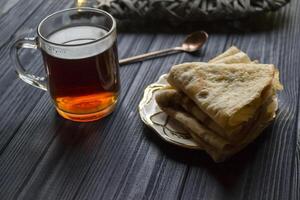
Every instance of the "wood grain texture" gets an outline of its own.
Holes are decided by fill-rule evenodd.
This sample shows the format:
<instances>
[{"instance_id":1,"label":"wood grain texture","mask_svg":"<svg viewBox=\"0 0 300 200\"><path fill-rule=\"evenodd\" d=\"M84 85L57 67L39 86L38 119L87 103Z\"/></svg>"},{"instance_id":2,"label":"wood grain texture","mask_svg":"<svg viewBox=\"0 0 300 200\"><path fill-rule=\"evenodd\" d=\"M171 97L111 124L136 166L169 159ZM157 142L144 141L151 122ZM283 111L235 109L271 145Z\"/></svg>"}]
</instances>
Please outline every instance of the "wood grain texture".
<instances>
[{"instance_id":1,"label":"wood grain texture","mask_svg":"<svg viewBox=\"0 0 300 200\"><path fill-rule=\"evenodd\" d=\"M34 34L34 30L39 21L48 14L73 5L73 1L62 0L52 1L41 0L37 1L29 0L25 2L15 0L4 14L0 14L0 27L7 27L0 31L0 123L0 199L106 199L134 199L209 199L287 199L296 200L300 199L299 172L300 161L299 148L299 109L300 64L298 47L300 47L300 2L295 1L270 18L271 29L260 29L260 31L250 31L255 25L244 30L227 33L211 33L208 43L195 55L179 54L129 65L120 68L122 91L116 111L105 119L91 123L76 123L62 119L56 113L48 94L27 85L17 78L8 55L13 38ZM232 159L222 164L216 164L203 152L183 149L164 142L150 129L141 122L137 110L144 88L169 70L172 65L188 61L206 61L232 45L236 45L251 56L265 63L274 63L280 70L285 89L279 96L280 111L274 123L264 131L264 135ZM178 45L185 35L177 33L138 33L120 33L118 39L119 54L120 58ZM22 59L32 73L43 75L42 61L39 55L28 51L22 54Z\"/></svg>"},{"instance_id":2,"label":"wood grain texture","mask_svg":"<svg viewBox=\"0 0 300 200\"><path fill-rule=\"evenodd\" d=\"M0 71L1 75L0 82L0 91L1 95L0 98L1 106L0 104L1 115L6 117L1 117L0 130L1 139L0 142L0 153L2 153L14 135L16 130L18 130L23 121L24 121L44 92L30 87L18 79L11 63L9 56L9 49L14 41L12 41L5 43L0 52L1 58L1 67ZM16 22L15 26L21 22L24 25L18 30L12 30L12 33L8 36L7 32L1 32L2 36L0 37L10 39L14 33L18 36L24 36L25 31L27 35L35 33L26 31L35 29L37 24L43 18L40 16L47 16L46 10L50 13L60 9L58 5L63 6L71 6L70 2L62 2L59 4L53 4L53 2L43 3L45 8L40 8L36 10L35 14L27 19L25 17L20 19L27 20L22 22L19 20L12 20L8 18L1 18L0 22L7 23L11 23ZM30 67L30 71L35 74L39 74L43 71L41 55L32 54L29 52L25 52L22 57L28 59L23 59L25 65ZM10 12L19 12L25 5L17 3L17 7L11 8ZM33 1L27 3L33 7L38 2ZM22 32L21 35L17 32ZM31 6L26 4L26 6Z\"/></svg>"}]
</instances>

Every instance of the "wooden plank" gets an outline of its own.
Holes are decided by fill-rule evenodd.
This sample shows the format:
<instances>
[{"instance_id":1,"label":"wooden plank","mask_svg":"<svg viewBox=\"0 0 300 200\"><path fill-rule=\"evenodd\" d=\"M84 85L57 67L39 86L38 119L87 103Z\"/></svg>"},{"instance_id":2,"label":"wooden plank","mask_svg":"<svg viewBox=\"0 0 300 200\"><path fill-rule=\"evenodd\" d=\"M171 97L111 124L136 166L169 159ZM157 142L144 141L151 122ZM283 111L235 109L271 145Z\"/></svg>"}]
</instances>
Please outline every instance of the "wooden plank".
<instances>
[{"instance_id":1,"label":"wooden plank","mask_svg":"<svg viewBox=\"0 0 300 200\"><path fill-rule=\"evenodd\" d=\"M1 67L0 72L1 76L0 77L0 108L2 116L7 116L0 118L0 134L1 138L0 143L0 153L3 151L13 137L15 131L19 128L21 123L25 120L27 116L33 108L38 100L40 99L44 92L40 90L32 88L23 82L17 77L12 65L9 55L9 48L12 44L13 40L8 43L4 44L0 51L1 58L0 63ZM62 8L61 6L71 6L70 2L54 4L49 1L43 4L43 8L39 7L33 15L20 27L20 30L26 30L36 28L37 23L41 20L43 16ZM41 74L44 70L42 66L42 60L40 54L32 54L27 51L22 57L25 65L31 69L29 71L35 74ZM22 9L22 4L16 4L16 8L12 9L16 12ZM0 36L4 38L7 37L7 33L1 31ZM36 4L36 2L28 2L28 4ZM26 20L26 15L22 17Z\"/></svg>"},{"instance_id":2,"label":"wooden plank","mask_svg":"<svg viewBox=\"0 0 300 200\"><path fill-rule=\"evenodd\" d=\"M19 2L19 0L13 0L9 1L1 0L0 3L1 7L0 8L0 16L3 15L5 15L9 10L15 6L15 4Z\"/></svg>"},{"instance_id":3,"label":"wooden plank","mask_svg":"<svg viewBox=\"0 0 300 200\"><path fill-rule=\"evenodd\" d=\"M33 13L38 13L38 11L43 2L43 0L29 0L24 3L23 1L19 1L6 11L7 13L0 18L0 27L6 27L1 30L0 36L1 35L0 47L7 43L12 39L12 35L17 31L18 31L22 24L26 21L31 17ZM14 19L16 20L11 20ZM21 33L20 31L19 34Z\"/></svg>"}]
</instances>

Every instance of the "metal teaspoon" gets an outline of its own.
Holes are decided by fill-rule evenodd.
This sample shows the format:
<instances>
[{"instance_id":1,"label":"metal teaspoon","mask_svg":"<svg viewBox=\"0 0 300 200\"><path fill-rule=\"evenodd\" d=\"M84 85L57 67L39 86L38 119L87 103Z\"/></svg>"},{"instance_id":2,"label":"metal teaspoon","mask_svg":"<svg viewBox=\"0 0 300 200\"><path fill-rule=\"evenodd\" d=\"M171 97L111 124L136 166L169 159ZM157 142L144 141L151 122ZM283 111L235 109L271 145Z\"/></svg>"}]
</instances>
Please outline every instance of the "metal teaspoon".
<instances>
[{"instance_id":1,"label":"metal teaspoon","mask_svg":"<svg viewBox=\"0 0 300 200\"><path fill-rule=\"evenodd\" d=\"M201 48L207 40L208 39L208 35L206 32L202 31L197 31L187 36L182 43L181 46L171 48L152 52L147 53L127 58L119 60L119 64L122 65L128 64L132 63L145 60L148 59L171 54L182 52L194 52Z\"/></svg>"}]
</instances>

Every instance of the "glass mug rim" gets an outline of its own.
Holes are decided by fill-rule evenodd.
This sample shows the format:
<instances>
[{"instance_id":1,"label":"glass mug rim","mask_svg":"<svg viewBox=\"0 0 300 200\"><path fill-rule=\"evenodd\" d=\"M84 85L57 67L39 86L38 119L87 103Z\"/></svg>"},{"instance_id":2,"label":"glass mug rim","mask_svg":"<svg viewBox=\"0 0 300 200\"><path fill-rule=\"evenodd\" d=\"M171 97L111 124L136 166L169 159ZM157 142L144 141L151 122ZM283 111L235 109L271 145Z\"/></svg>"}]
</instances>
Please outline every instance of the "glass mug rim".
<instances>
[{"instance_id":1,"label":"glass mug rim","mask_svg":"<svg viewBox=\"0 0 300 200\"><path fill-rule=\"evenodd\" d=\"M37 31L38 37L47 43L57 46L64 47L78 47L93 44L103 40L113 34L116 29L116 22L113 16L107 12L106 11L95 8L83 7L79 7L75 8L71 8L60 10L51 14L47 16L38 24ZM50 18L54 17L57 15L71 11L76 11L74 10L81 11L89 11L106 15L112 20L112 26L109 31L99 38L95 40L88 42L77 44L64 44L53 42L47 39L41 32L41 28L43 24L47 22Z\"/></svg>"}]
</instances>

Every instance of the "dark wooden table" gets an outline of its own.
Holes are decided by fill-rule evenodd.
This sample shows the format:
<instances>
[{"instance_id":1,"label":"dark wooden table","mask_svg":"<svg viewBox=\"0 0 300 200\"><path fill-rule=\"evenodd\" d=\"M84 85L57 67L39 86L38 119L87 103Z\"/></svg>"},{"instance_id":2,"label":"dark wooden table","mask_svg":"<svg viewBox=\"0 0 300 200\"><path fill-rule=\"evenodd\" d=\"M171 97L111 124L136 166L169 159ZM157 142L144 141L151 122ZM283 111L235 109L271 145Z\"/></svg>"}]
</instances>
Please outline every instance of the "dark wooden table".
<instances>
[{"instance_id":1,"label":"dark wooden table","mask_svg":"<svg viewBox=\"0 0 300 200\"><path fill-rule=\"evenodd\" d=\"M0 196L0 200L19 199L133 199L159 199L168 200L181 199L279 199L300 199L299 110L300 62L300 2L295 0L270 18L263 27L254 31L237 31L210 31L210 39L198 55L180 54L126 66L120 69L122 88L122 92L116 111L111 115L103 120L91 123L76 123L63 119L57 115L47 93L23 83L16 75L9 57L9 47L15 37L34 34L35 28L42 18L55 11L73 6L73 1L61 0L52 1L46 0L10 0L12 1L0 0ZM217 165L203 152L183 149L164 142L140 120L137 108L145 87L156 80L161 74L166 73L173 64L188 61L205 61L234 44L245 51L253 58L258 58L261 62L277 64L281 72L280 76L285 88L279 95L280 110L274 123L265 130L263 135L243 151L227 162ZM185 35L178 30L176 33L119 33L119 58L178 45ZM23 54L23 61L33 73L43 74L41 55L28 51Z\"/></svg>"}]
</instances>

